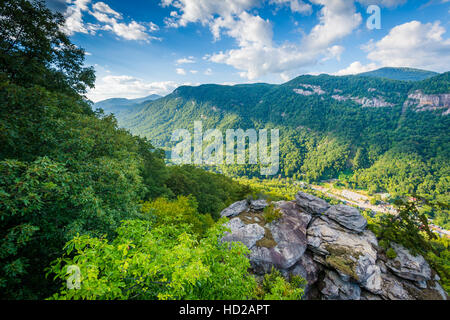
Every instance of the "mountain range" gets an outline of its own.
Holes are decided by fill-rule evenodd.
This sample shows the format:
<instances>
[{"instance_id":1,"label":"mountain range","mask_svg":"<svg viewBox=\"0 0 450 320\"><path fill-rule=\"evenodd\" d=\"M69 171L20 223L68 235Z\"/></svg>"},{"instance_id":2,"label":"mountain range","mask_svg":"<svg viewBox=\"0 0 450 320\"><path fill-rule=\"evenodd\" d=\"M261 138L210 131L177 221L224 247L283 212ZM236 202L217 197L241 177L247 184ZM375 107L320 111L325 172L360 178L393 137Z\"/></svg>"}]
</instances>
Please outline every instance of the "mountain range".
<instances>
[{"instance_id":1,"label":"mountain range","mask_svg":"<svg viewBox=\"0 0 450 320\"><path fill-rule=\"evenodd\" d=\"M157 100L162 96L154 94L145 97L134 99L118 98L114 98L103 100L93 104L93 109L103 109L107 113L112 113L116 114L121 112L132 106L137 105L144 102Z\"/></svg>"},{"instance_id":2,"label":"mountain range","mask_svg":"<svg viewBox=\"0 0 450 320\"><path fill-rule=\"evenodd\" d=\"M355 76L303 75L281 85L259 83L230 86L209 84L195 87L183 86L163 98L138 104L129 105L116 114L120 126L129 129L132 133L147 137L157 146L168 149L174 146L170 141L171 133L176 129L187 129L193 131L194 120L201 120L205 130L211 128L223 129L280 128L281 176L314 181L339 177L349 187L367 189L371 192L389 192L395 195L413 194L417 193L447 202L450 192L450 134L450 72L435 75L419 81L400 81L386 78L392 76L406 78L413 74L424 78L425 72L391 68ZM257 166L224 166L220 171L231 175L252 177L259 175Z\"/></svg>"}]
</instances>

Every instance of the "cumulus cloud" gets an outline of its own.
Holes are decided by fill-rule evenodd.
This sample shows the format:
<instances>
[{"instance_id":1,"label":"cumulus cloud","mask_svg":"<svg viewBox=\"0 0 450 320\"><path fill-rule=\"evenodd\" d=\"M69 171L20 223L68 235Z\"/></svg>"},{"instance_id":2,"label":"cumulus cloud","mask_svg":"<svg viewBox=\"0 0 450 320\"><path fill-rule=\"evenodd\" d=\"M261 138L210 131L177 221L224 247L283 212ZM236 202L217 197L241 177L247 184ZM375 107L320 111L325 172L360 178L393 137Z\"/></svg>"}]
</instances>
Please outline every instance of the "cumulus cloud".
<instances>
[{"instance_id":1,"label":"cumulus cloud","mask_svg":"<svg viewBox=\"0 0 450 320\"><path fill-rule=\"evenodd\" d=\"M177 68L176 71L177 74L180 75L186 75L186 71L182 68Z\"/></svg>"},{"instance_id":2,"label":"cumulus cloud","mask_svg":"<svg viewBox=\"0 0 450 320\"><path fill-rule=\"evenodd\" d=\"M115 97L121 97L130 99L139 98L152 94L167 95L180 85L173 81L153 82L148 82L131 76L123 75L116 76L114 75L108 75L98 79L96 83L96 87L88 92L87 97L95 102Z\"/></svg>"},{"instance_id":3,"label":"cumulus cloud","mask_svg":"<svg viewBox=\"0 0 450 320\"><path fill-rule=\"evenodd\" d=\"M178 59L176 62L177 65L186 64L191 64L195 63L195 58L191 56L190 57Z\"/></svg>"},{"instance_id":4,"label":"cumulus cloud","mask_svg":"<svg viewBox=\"0 0 450 320\"><path fill-rule=\"evenodd\" d=\"M300 0L270 0L270 3L280 5L285 5L289 6L290 10L293 12L295 12L303 14L308 14L312 13L312 7L311 5Z\"/></svg>"},{"instance_id":5,"label":"cumulus cloud","mask_svg":"<svg viewBox=\"0 0 450 320\"><path fill-rule=\"evenodd\" d=\"M72 35L75 33L87 33L89 32L88 28L84 24L82 19L83 11L88 11L88 5L91 0L72 0L67 1L68 7L65 13L66 23L62 30L68 35Z\"/></svg>"},{"instance_id":6,"label":"cumulus cloud","mask_svg":"<svg viewBox=\"0 0 450 320\"><path fill-rule=\"evenodd\" d=\"M139 40L147 42L151 40L161 40L158 38L150 35L149 32L153 32L159 30L159 27L155 24L151 22L145 24L134 21L128 23L122 22L123 18L122 14L114 10L107 4L103 2L97 2L91 5L91 0L67 0L68 7L65 13L66 23L63 29L63 31L69 35L72 35L76 33L94 34L99 30L104 30L113 32L115 35L126 40ZM83 20L83 14L90 14L99 22L95 24L85 24Z\"/></svg>"},{"instance_id":7,"label":"cumulus cloud","mask_svg":"<svg viewBox=\"0 0 450 320\"><path fill-rule=\"evenodd\" d=\"M241 13L252 8L258 4L259 4L260 0L161 0L163 7L167 7L171 6L179 10L181 14L175 11L173 11L170 18L168 18L166 22L171 26L185 26L189 23L199 22L205 25L209 24L213 20L215 16L219 16L224 17Z\"/></svg>"},{"instance_id":8,"label":"cumulus cloud","mask_svg":"<svg viewBox=\"0 0 450 320\"><path fill-rule=\"evenodd\" d=\"M319 15L319 23L315 26L307 37L306 42L307 45L312 48L323 49L327 48L336 41L345 37L352 33L362 22L362 18L360 14L356 13L356 9L354 5L354 1L344 0L311 0L311 2L318 5L322 5Z\"/></svg>"},{"instance_id":9,"label":"cumulus cloud","mask_svg":"<svg viewBox=\"0 0 450 320\"><path fill-rule=\"evenodd\" d=\"M366 65L364 65L360 62L358 61L354 61L356 62L351 63L348 67L337 72L334 74L340 76L345 75L349 75L362 73L372 71L378 68L376 64L374 63L370 63Z\"/></svg>"},{"instance_id":10,"label":"cumulus cloud","mask_svg":"<svg viewBox=\"0 0 450 320\"><path fill-rule=\"evenodd\" d=\"M309 0L311 4L298 0L269 0L271 4L279 6L288 6L294 12L309 13L313 5L320 6L319 22L303 40L296 43L288 42L281 44L274 43L272 26L271 22L249 11L264 2L260 0L162 0L162 4L167 7L171 6L175 9L166 21L167 25L173 27L185 26L189 23L200 23L209 27L216 41L224 35L235 39L238 47L226 51L218 52L205 56L207 60L217 63L227 64L239 70L239 74L243 77L253 80L268 74L278 74L284 79L289 78L290 74L295 73L301 68L309 66L318 62L334 58L338 59L345 48L336 44L336 42L349 35L361 24L362 18L356 10L353 0Z\"/></svg>"},{"instance_id":11,"label":"cumulus cloud","mask_svg":"<svg viewBox=\"0 0 450 320\"><path fill-rule=\"evenodd\" d=\"M440 72L448 71L450 64L450 38L445 38L446 29L441 25L439 21L432 23L422 23L418 21L412 21L395 27L390 30L389 34L377 42L371 41L364 48L368 53L367 58L383 66L403 67L406 66L434 70Z\"/></svg>"}]
</instances>

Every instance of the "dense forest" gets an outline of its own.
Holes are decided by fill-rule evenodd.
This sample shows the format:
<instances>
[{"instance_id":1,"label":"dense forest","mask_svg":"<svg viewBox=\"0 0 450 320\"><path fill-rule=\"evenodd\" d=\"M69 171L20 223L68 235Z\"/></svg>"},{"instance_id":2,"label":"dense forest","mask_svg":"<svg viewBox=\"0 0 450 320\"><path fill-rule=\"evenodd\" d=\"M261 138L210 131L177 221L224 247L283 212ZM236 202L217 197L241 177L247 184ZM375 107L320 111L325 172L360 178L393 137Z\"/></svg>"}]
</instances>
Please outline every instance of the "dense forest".
<instances>
[{"instance_id":1,"label":"dense forest","mask_svg":"<svg viewBox=\"0 0 450 320\"><path fill-rule=\"evenodd\" d=\"M219 212L235 201L257 196L264 189L192 166L167 166L164 160L164 153L147 139L120 128L115 117L93 109L85 94L96 83L93 68L84 66L85 52L73 44L61 30L64 20L62 16L47 9L43 1L5 0L0 5L0 299L302 299L304 279L295 277L287 281L277 270L257 280L249 271L248 248L240 243L227 244L220 241L225 231ZM380 177L376 188L388 188L389 181L378 174L377 165L385 169L396 156L405 157L404 150L395 151L392 139L404 136L399 148L412 138L407 133L422 125L424 134L407 154L428 183L422 187L434 198L448 192L448 151L447 118L434 113L406 114L407 121L395 134L389 131L401 110L373 109L361 110L349 102L344 112L338 111L335 103L326 110L320 99L309 97L314 105L303 113L292 110L292 122L306 127L309 117L321 118L324 113L343 116L311 124L311 128L291 132L295 139L283 144L284 175L306 174L311 180L347 170L349 161L360 158L349 183L369 186L369 179ZM288 95L295 82L280 88L265 84L233 87L204 86L197 89L182 86L170 96L142 106L141 112L128 121L138 123L149 115L147 108L161 109L159 115L154 113L155 141L160 144L166 131L181 117L186 125L192 121L193 115L205 113L212 119L210 125L267 125L258 118L265 114L273 125L281 123L278 113L301 96ZM419 228L416 215L410 218L408 209L404 216L394 221L379 217L369 222L379 237L413 246L426 256L439 273L444 286L448 291L448 242L427 237ZM448 74L412 85L432 91L448 84ZM258 107L241 114L240 102L249 107L264 94L278 100L280 106L268 113L275 105L263 100ZM412 174L406 173L405 177L388 175L399 188L412 184L414 189L418 188ZM375 87L380 81L349 77L342 80L350 85ZM66 287L73 265L80 269L81 283L74 282L76 290ZM387 91L410 89L410 83L383 81ZM352 115L365 121L378 121L379 127L369 128L348 119ZM214 104L230 111L216 116L210 109ZM369 135L368 140L357 144L358 129ZM420 121L425 117L435 120L433 127ZM332 127L336 127L336 137L323 134ZM205 102L192 99L199 89ZM390 100L398 99L396 93L389 93ZM329 77L321 77L325 89ZM305 77L304 83L318 79ZM357 127L344 126L349 121ZM377 132L381 127L390 132ZM173 115L182 106L184 111ZM304 155L303 149L312 150Z\"/></svg>"},{"instance_id":2,"label":"dense forest","mask_svg":"<svg viewBox=\"0 0 450 320\"><path fill-rule=\"evenodd\" d=\"M0 207L1 217L0 240L0 298L5 299L40 299L49 297L57 291L62 282L53 280L54 274L46 276L53 261L62 255L67 241L66 251L80 250L83 242L115 240L101 259L109 259L112 251L122 252L124 243L129 243L130 238L147 234L161 245L145 254L161 256L159 263L167 267L166 271L148 275L149 284L177 273L178 285L191 283L193 276L189 269L204 264L203 271L196 280L210 283L213 275L217 287L199 292L197 298L213 297L244 298L254 283L247 273L248 260L241 254L236 257L214 241L222 233L221 224L216 224L219 212L234 201L242 199L248 192L247 188L225 177L192 167L167 167L164 163L163 152L154 148L148 140L132 135L124 129L119 129L115 117L94 111L84 94L95 82L94 70L83 66L85 52L74 45L60 30L64 18L47 10L43 2L10 1L0 3L0 106ZM176 260L169 261L166 253L177 247L177 237L182 237L185 247L192 249L192 259L183 272ZM184 294L171 287L159 286L150 297L183 298ZM219 278L227 279L227 272L232 273L238 289L219 293ZM233 257L217 270L210 270L210 258L222 256ZM118 285L124 291L135 284L135 280L122 278ZM147 272L147 266L135 261L133 267ZM140 242L143 246L135 249L138 257L149 243ZM110 285L111 297L118 297L117 289ZM200 254L204 242L209 251ZM236 245L235 251L244 252L242 246Z\"/></svg>"},{"instance_id":3,"label":"dense forest","mask_svg":"<svg viewBox=\"0 0 450 320\"><path fill-rule=\"evenodd\" d=\"M170 142L171 134L175 129L184 128L192 131L195 120L202 121L205 129L216 128L223 131L227 129L276 128L280 129L280 176L315 182L339 177L348 188L368 190L371 194L388 192L393 199L402 196L416 194L436 202L449 203L450 138L449 131L448 101L439 96L450 93L450 71L419 81L399 81L369 76L301 76L281 85L260 84L227 86L213 85L203 85L196 87L180 87L171 94L161 99L132 106L118 115L119 126L129 129L135 134L149 138L158 146L170 150L174 144ZM226 174L235 177L260 177L260 166L227 166L217 169ZM419 108L419 102L411 98L417 91L429 100L432 94L443 103L428 109ZM448 212L428 212L443 227L450 228Z\"/></svg>"}]
</instances>

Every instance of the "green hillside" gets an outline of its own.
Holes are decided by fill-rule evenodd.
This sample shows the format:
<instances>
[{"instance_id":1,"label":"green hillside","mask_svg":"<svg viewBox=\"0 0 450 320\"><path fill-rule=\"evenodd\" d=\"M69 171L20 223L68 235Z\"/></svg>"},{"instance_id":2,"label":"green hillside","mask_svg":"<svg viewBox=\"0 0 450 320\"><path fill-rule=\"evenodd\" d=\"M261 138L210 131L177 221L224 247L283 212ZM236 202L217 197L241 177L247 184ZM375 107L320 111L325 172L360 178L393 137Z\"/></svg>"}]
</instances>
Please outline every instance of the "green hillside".
<instances>
[{"instance_id":1,"label":"green hillside","mask_svg":"<svg viewBox=\"0 0 450 320\"><path fill-rule=\"evenodd\" d=\"M438 73L430 71L418 69L410 68L401 68L385 67L376 70L359 74L361 76L362 76L391 79L391 80L410 81L418 81L427 79L432 77L438 75Z\"/></svg>"},{"instance_id":2,"label":"green hillside","mask_svg":"<svg viewBox=\"0 0 450 320\"><path fill-rule=\"evenodd\" d=\"M136 134L147 137L160 147L171 148L170 138L173 131L180 128L193 129L194 120L201 120L205 128L279 128L281 143L281 175L313 181L342 177L348 186L367 189L372 192L389 192L394 195L401 195L417 193L448 203L450 156L450 117L444 114L449 104L431 110L418 112L415 104L405 107L408 96L418 90L431 94L450 93L450 72L423 81L411 82L356 76L337 77L328 75L312 76L302 76L282 85L259 84L232 86L204 85L196 87L183 86L164 98L140 106L131 113L118 117L119 124ZM220 169L226 173L237 176L259 176L259 169L255 166L227 166ZM303 89L302 95L293 90ZM447 216L441 224L448 224Z\"/></svg>"}]
</instances>

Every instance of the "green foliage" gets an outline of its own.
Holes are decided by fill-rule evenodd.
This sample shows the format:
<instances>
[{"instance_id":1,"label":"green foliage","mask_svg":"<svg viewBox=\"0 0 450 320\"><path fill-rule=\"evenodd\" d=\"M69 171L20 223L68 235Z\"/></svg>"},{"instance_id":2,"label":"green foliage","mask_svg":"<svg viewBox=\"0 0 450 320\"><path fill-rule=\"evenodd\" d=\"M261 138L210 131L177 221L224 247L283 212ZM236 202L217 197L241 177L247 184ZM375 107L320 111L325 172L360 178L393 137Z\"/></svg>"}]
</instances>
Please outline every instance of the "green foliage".
<instances>
[{"instance_id":1,"label":"green foliage","mask_svg":"<svg viewBox=\"0 0 450 320\"><path fill-rule=\"evenodd\" d=\"M263 216L266 223L270 223L276 221L278 221L283 215L283 214L280 209L275 209L274 204L270 202L269 206L265 207L264 210Z\"/></svg>"},{"instance_id":2,"label":"green foliage","mask_svg":"<svg viewBox=\"0 0 450 320\"><path fill-rule=\"evenodd\" d=\"M209 230L205 238L198 240L190 233L189 229L178 225L152 226L152 223L140 220L125 221L117 231L118 235L110 244L105 239L82 236L76 237L65 246L66 255L56 261L51 270L60 281L67 281L67 267L71 265L79 266L81 273L81 286L79 290L68 289L64 282L59 292L51 299L87 299L91 300L130 299L157 299L161 300L178 299L249 299L255 290L256 282L247 270L251 266L245 255L250 252L243 244L230 244L219 241L226 229L221 226L222 220Z\"/></svg>"},{"instance_id":3,"label":"green foliage","mask_svg":"<svg viewBox=\"0 0 450 320\"><path fill-rule=\"evenodd\" d=\"M286 279L282 276L281 272L274 268L273 267L271 273L265 274L262 283L258 287L256 295L258 299L265 300L301 300L304 294L304 289L306 285L306 280L298 276L292 276L290 281L286 281Z\"/></svg>"},{"instance_id":4,"label":"green foliage","mask_svg":"<svg viewBox=\"0 0 450 320\"><path fill-rule=\"evenodd\" d=\"M397 256L397 254L394 249L390 248L386 251L386 256L390 259L395 259Z\"/></svg>"},{"instance_id":5,"label":"green foliage","mask_svg":"<svg viewBox=\"0 0 450 320\"><path fill-rule=\"evenodd\" d=\"M369 228L376 234L378 238L382 239L388 242L395 242L401 244L410 250L414 254L419 254L427 251L431 249L431 246L424 236L425 233L428 239L435 239L436 235L430 231L427 219L425 215L420 213L416 203L399 199L396 203L398 210L398 214L395 215L387 214L378 215L373 219L369 217Z\"/></svg>"},{"instance_id":6,"label":"green foliage","mask_svg":"<svg viewBox=\"0 0 450 320\"><path fill-rule=\"evenodd\" d=\"M44 1L11 0L3 0L0 4L0 53L0 73L4 73L10 81L25 87L38 85L50 90L55 90L73 95L86 93L86 89L93 86L95 79L93 68L87 68L83 66L85 52L70 42L68 36L62 31L64 26L64 17L60 14L56 14L46 8Z\"/></svg>"},{"instance_id":7,"label":"green foliage","mask_svg":"<svg viewBox=\"0 0 450 320\"><path fill-rule=\"evenodd\" d=\"M443 287L448 293L450 288L450 259L448 247L450 242L448 239L438 237L430 230L427 218L425 214L420 212L418 205L423 204L418 201L407 201L400 199L396 201L398 208L398 215L393 215L387 214L374 216L374 218L364 213L364 215L368 221L368 226L376 235L379 240L380 247L384 249L388 258L393 259L397 256L396 252L390 247L392 242L400 244L407 248L412 254L421 255L425 258L439 275L441 279L440 281ZM425 202L429 205L432 203Z\"/></svg>"},{"instance_id":8,"label":"green foliage","mask_svg":"<svg viewBox=\"0 0 450 320\"><path fill-rule=\"evenodd\" d=\"M432 267L439 275L441 279L440 282L442 286L447 293L450 293L450 248L449 250L450 240L447 238L441 238L430 241L434 251L428 251L425 257Z\"/></svg>"},{"instance_id":9,"label":"green foliage","mask_svg":"<svg viewBox=\"0 0 450 320\"><path fill-rule=\"evenodd\" d=\"M183 166L173 166L168 168L168 176L166 184L173 194L187 196L191 195L195 197L198 203L198 211L202 214L211 214L213 218L217 220L221 211L229 205L244 198L250 190L238 184L230 178L203 170L194 166L185 165Z\"/></svg>"},{"instance_id":10,"label":"green foliage","mask_svg":"<svg viewBox=\"0 0 450 320\"><path fill-rule=\"evenodd\" d=\"M154 218L155 221L153 225L163 227L170 224L183 225L189 225L192 229L193 234L198 234L200 237L204 235L210 227L214 225L214 221L210 214L198 214L198 204L193 196L185 197L180 195L176 200L170 201L164 198L160 198L153 201L143 203L142 210L144 215L143 218L150 219Z\"/></svg>"}]
</instances>

